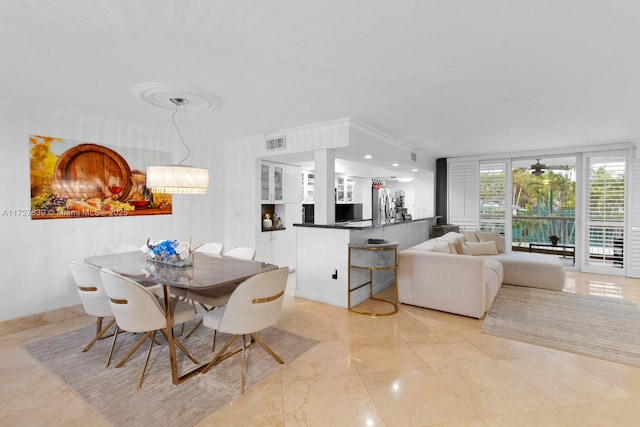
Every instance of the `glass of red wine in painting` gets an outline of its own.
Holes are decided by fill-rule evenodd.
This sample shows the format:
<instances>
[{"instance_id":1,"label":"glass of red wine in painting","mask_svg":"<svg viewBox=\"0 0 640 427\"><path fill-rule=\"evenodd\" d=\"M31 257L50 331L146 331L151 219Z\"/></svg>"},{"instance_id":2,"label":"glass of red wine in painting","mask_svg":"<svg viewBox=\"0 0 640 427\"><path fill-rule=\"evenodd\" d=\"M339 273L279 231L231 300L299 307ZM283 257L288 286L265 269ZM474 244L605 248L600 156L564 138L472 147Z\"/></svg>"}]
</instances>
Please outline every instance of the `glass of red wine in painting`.
<instances>
[{"instance_id":1,"label":"glass of red wine in painting","mask_svg":"<svg viewBox=\"0 0 640 427\"><path fill-rule=\"evenodd\" d=\"M112 176L109 178L108 189L113 195L115 195L119 194L122 190L121 178L116 176Z\"/></svg>"}]
</instances>

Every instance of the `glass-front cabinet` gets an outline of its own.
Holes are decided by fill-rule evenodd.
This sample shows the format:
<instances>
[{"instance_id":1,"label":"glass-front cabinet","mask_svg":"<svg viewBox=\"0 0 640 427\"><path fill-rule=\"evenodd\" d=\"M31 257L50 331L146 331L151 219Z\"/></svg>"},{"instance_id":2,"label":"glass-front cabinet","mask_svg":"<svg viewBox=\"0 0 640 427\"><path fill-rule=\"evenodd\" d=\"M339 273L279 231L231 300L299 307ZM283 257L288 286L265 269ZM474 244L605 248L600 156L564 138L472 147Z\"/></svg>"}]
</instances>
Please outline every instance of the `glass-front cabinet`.
<instances>
[{"instance_id":1,"label":"glass-front cabinet","mask_svg":"<svg viewBox=\"0 0 640 427\"><path fill-rule=\"evenodd\" d=\"M303 198L303 203L315 203L315 175L314 171L304 170L302 172Z\"/></svg>"},{"instance_id":2,"label":"glass-front cabinet","mask_svg":"<svg viewBox=\"0 0 640 427\"><path fill-rule=\"evenodd\" d=\"M261 165L261 201L266 202L273 202L271 203L283 202L284 173L284 169L283 165L280 165L263 162Z\"/></svg>"},{"instance_id":3,"label":"glass-front cabinet","mask_svg":"<svg viewBox=\"0 0 640 427\"><path fill-rule=\"evenodd\" d=\"M352 178L340 176L336 178L336 203L352 203L354 199L354 181Z\"/></svg>"}]
</instances>

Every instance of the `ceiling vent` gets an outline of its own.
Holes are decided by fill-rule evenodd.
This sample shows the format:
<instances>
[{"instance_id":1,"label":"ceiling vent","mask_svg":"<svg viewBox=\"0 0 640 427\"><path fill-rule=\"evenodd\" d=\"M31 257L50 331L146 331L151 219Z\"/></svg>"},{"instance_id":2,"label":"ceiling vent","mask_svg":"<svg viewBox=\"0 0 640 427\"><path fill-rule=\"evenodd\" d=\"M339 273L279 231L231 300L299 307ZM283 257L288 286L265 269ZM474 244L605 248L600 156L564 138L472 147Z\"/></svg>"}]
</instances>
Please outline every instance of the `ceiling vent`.
<instances>
[{"instance_id":1,"label":"ceiling vent","mask_svg":"<svg viewBox=\"0 0 640 427\"><path fill-rule=\"evenodd\" d=\"M266 140L266 147L267 151L276 150L281 150L286 148L285 137L283 136L281 137L269 139Z\"/></svg>"},{"instance_id":2,"label":"ceiling vent","mask_svg":"<svg viewBox=\"0 0 640 427\"><path fill-rule=\"evenodd\" d=\"M417 154L413 152L411 152L411 161L416 162L417 160Z\"/></svg>"}]
</instances>

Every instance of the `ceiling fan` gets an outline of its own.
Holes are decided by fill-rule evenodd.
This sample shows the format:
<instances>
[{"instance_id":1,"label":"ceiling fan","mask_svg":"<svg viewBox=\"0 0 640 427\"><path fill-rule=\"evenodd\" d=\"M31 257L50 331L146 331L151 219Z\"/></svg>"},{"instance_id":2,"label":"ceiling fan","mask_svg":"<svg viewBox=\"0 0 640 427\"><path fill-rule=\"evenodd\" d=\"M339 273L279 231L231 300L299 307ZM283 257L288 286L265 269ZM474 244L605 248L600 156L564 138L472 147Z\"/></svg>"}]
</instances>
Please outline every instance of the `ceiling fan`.
<instances>
[{"instance_id":1,"label":"ceiling fan","mask_svg":"<svg viewBox=\"0 0 640 427\"><path fill-rule=\"evenodd\" d=\"M531 173L536 176L541 176L543 173L543 171L546 167L546 165L540 163L540 159L536 159L536 163L531 165Z\"/></svg>"}]
</instances>

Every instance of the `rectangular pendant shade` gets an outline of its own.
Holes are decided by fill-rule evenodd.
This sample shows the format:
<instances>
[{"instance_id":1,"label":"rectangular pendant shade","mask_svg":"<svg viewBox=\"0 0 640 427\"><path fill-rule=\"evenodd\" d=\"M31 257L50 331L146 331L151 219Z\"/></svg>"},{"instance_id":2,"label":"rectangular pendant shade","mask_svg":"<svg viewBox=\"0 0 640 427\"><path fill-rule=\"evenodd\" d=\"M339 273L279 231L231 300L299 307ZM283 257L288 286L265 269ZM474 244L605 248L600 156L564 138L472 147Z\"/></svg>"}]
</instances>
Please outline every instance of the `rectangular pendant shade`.
<instances>
[{"instance_id":1,"label":"rectangular pendant shade","mask_svg":"<svg viewBox=\"0 0 640 427\"><path fill-rule=\"evenodd\" d=\"M146 170L146 185L152 192L172 194L206 194L209 181L208 169L179 165L166 165L164 166L149 166Z\"/></svg>"}]
</instances>

